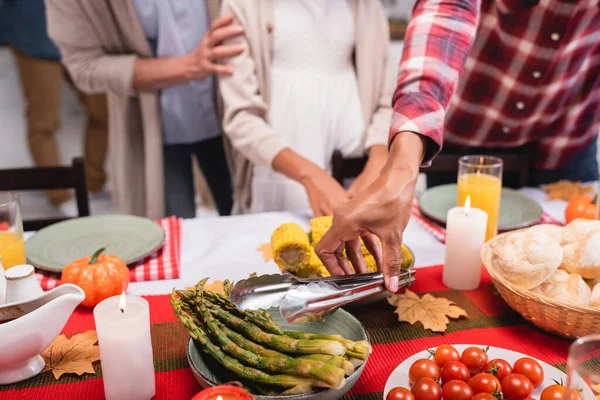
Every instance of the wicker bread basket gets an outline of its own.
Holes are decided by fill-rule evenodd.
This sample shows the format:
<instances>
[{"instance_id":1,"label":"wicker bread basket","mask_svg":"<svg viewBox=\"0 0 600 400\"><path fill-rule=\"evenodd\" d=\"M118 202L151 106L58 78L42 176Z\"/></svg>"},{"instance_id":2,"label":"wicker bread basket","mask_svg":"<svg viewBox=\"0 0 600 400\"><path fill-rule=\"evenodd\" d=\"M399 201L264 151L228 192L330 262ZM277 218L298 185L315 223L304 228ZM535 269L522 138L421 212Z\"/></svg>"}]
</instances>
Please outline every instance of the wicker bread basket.
<instances>
[{"instance_id":1,"label":"wicker bread basket","mask_svg":"<svg viewBox=\"0 0 600 400\"><path fill-rule=\"evenodd\" d=\"M482 249L482 261L494 284L496 289L511 308L520 314L527 320L543 330L569 338L576 338L595 333L600 333L600 308L596 308L569 304L536 294L515 284L510 283L494 270L491 261L491 244L506 234L502 234L487 242Z\"/></svg>"}]
</instances>

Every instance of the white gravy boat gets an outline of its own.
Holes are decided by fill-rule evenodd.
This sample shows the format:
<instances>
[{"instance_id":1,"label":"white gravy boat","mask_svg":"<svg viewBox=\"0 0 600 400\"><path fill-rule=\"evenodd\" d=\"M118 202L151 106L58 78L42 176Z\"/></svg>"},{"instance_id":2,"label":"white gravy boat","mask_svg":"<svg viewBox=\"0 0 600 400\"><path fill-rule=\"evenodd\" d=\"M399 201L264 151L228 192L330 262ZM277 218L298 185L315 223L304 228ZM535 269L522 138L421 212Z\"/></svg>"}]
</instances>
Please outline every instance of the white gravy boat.
<instances>
[{"instance_id":1,"label":"white gravy boat","mask_svg":"<svg viewBox=\"0 0 600 400\"><path fill-rule=\"evenodd\" d=\"M9 322L0 322L0 385L21 381L37 375L45 366L44 359L40 356L41 352L47 348L58 335L75 309L85 299L85 294L82 289L75 285L69 284L63 284L34 299L0 306L0 319Z\"/></svg>"}]
</instances>

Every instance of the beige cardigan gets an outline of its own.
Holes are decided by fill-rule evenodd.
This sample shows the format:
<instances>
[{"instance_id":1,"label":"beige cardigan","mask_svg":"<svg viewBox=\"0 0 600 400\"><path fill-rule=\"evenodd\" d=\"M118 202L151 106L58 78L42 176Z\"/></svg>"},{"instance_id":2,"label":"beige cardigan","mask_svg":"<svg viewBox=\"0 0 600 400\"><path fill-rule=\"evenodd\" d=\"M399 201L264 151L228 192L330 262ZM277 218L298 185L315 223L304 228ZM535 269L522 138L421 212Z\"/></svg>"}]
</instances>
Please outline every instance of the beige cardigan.
<instances>
[{"instance_id":1,"label":"beige cardigan","mask_svg":"<svg viewBox=\"0 0 600 400\"><path fill-rule=\"evenodd\" d=\"M230 41L243 45L245 52L228 61L236 67L232 77L220 77L220 90L224 104L223 129L239 153L231 151L235 168L234 180L237 211L243 212L249 209L251 201L252 164L271 165L274 157L287 145L269 125L270 71L273 42L273 14L272 0L223 0L223 12L231 12L245 29L245 36ZM365 150L376 144L387 145L389 128L392 114L391 101L395 83L391 72L395 61L388 58L389 42L389 27L379 0L349 0L354 14L356 30L355 49L355 65L363 116L367 124L364 144Z\"/></svg>"},{"instance_id":2,"label":"beige cardigan","mask_svg":"<svg viewBox=\"0 0 600 400\"><path fill-rule=\"evenodd\" d=\"M84 92L93 93L107 92L109 112L109 167L113 193L119 209L123 212L156 218L164 216L164 186L162 140L159 116L159 106L157 93L135 93L132 88L133 68L137 57L152 57L151 51L130 0L46 0L49 34L61 51L63 61L76 85ZM220 0L206 0L210 20L218 16Z\"/></svg>"}]
</instances>

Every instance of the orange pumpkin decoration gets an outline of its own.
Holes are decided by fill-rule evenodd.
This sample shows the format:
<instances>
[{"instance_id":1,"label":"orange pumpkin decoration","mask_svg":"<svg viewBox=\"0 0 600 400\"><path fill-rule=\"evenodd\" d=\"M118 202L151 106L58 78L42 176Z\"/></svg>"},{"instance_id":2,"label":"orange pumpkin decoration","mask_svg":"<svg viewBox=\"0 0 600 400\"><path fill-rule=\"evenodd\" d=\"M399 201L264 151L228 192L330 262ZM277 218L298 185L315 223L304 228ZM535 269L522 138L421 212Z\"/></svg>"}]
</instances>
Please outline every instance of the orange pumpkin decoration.
<instances>
[{"instance_id":1,"label":"orange pumpkin decoration","mask_svg":"<svg viewBox=\"0 0 600 400\"><path fill-rule=\"evenodd\" d=\"M101 247L94 255L81 258L70 263L63 269L61 277L63 283L71 283L81 287L87 296L81 304L87 307L92 307L108 297L121 294L127 287L130 280L128 267L120 258L114 255L106 255L100 254L106 249Z\"/></svg>"}]
</instances>

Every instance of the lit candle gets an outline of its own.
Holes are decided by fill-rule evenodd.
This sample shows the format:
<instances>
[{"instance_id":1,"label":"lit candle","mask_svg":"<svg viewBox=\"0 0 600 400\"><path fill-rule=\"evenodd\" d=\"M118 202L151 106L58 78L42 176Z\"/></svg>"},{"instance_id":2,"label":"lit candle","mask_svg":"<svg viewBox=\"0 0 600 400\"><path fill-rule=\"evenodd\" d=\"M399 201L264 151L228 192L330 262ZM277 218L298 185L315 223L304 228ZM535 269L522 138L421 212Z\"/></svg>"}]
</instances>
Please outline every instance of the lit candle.
<instances>
[{"instance_id":1,"label":"lit candle","mask_svg":"<svg viewBox=\"0 0 600 400\"><path fill-rule=\"evenodd\" d=\"M481 277L481 263L480 252L485 239L488 214L481 209L470 207L470 197L467 196L464 207L456 207L449 210L447 215L445 260L443 272L443 283L450 288L460 290L474 290L479 286Z\"/></svg>"},{"instance_id":2,"label":"lit candle","mask_svg":"<svg viewBox=\"0 0 600 400\"><path fill-rule=\"evenodd\" d=\"M192 400L251 400L255 398L253 396L241 388L230 384L230 385L217 386L210 388L204 390L194 396Z\"/></svg>"},{"instance_id":3,"label":"lit candle","mask_svg":"<svg viewBox=\"0 0 600 400\"><path fill-rule=\"evenodd\" d=\"M134 296L126 296L124 292L119 296L114 296L104 300L94 308L94 317L97 331L105 393L105 399L110 400L149 400L155 395L155 380L150 329L149 305L146 299Z\"/></svg>"}]
</instances>

